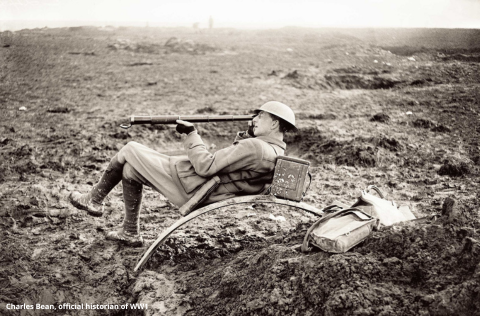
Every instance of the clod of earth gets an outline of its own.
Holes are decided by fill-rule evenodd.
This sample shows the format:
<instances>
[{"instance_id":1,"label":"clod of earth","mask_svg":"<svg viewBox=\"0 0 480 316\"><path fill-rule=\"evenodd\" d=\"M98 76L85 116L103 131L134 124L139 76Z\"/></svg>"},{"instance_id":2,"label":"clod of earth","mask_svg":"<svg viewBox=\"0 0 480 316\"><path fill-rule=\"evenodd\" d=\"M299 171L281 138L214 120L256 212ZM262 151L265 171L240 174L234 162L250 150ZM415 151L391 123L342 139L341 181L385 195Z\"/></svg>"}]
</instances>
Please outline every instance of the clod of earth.
<instances>
[{"instance_id":1,"label":"clod of earth","mask_svg":"<svg viewBox=\"0 0 480 316\"><path fill-rule=\"evenodd\" d=\"M468 175L472 173L474 169L474 165L473 161L468 158L464 157L458 157L452 156L447 159L437 173L440 175L446 175L456 177Z\"/></svg>"},{"instance_id":2,"label":"clod of earth","mask_svg":"<svg viewBox=\"0 0 480 316\"><path fill-rule=\"evenodd\" d=\"M282 77L285 79L298 79L299 77L298 71L296 70L295 70Z\"/></svg>"},{"instance_id":3,"label":"clod of earth","mask_svg":"<svg viewBox=\"0 0 480 316\"><path fill-rule=\"evenodd\" d=\"M383 113L376 113L370 120L370 121L375 122L386 123L390 122L391 118L387 114Z\"/></svg>"},{"instance_id":4,"label":"clod of earth","mask_svg":"<svg viewBox=\"0 0 480 316\"><path fill-rule=\"evenodd\" d=\"M438 125L432 128L431 130L435 132L446 133L450 133L451 131L452 130L448 127L444 125L440 125L442 124Z\"/></svg>"},{"instance_id":5,"label":"clod of earth","mask_svg":"<svg viewBox=\"0 0 480 316\"><path fill-rule=\"evenodd\" d=\"M421 119L422 118L418 119L417 118L414 122L413 120L413 126L420 128L431 128L435 126L436 124L430 120L426 119Z\"/></svg>"},{"instance_id":6,"label":"clod of earth","mask_svg":"<svg viewBox=\"0 0 480 316\"><path fill-rule=\"evenodd\" d=\"M57 108L52 108L47 110L47 112L54 113L67 113L71 112L71 109L67 107L55 107Z\"/></svg>"}]
</instances>

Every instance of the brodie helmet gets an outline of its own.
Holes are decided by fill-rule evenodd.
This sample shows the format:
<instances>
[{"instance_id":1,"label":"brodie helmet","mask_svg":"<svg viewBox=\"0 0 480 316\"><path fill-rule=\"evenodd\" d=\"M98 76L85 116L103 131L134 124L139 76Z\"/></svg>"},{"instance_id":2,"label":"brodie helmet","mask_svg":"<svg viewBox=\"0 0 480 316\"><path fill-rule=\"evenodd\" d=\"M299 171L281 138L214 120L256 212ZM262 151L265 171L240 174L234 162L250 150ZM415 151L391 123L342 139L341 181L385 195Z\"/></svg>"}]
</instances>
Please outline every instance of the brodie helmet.
<instances>
[{"instance_id":1,"label":"brodie helmet","mask_svg":"<svg viewBox=\"0 0 480 316\"><path fill-rule=\"evenodd\" d=\"M295 115L291 108L284 104L280 102L276 101L269 101L254 111L257 114L262 111L267 112L274 115L278 117L284 121L289 124L289 129L297 133L298 130L295 125Z\"/></svg>"}]
</instances>

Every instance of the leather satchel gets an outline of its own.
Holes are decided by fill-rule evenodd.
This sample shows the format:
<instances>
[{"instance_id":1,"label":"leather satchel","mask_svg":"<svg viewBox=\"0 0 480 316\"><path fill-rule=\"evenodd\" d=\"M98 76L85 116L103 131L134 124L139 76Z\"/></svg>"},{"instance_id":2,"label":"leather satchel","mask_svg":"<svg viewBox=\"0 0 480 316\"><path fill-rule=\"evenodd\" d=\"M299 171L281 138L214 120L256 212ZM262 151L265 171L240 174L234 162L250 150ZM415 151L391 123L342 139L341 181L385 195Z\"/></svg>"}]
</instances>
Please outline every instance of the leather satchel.
<instances>
[{"instance_id":1,"label":"leather satchel","mask_svg":"<svg viewBox=\"0 0 480 316\"><path fill-rule=\"evenodd\" d=\"M415 219L415 217L408 207L404 206L399 208L393 201L386 200L382 192L375 185L371 185L367 187L367 189L362 191L356 202L350 207L355 208L360 208L366 213L379 220L377 230L382 225L389 226L399 222ZM369 192L373 190L380 196L378 197Z\"/></svg>"},{"instance_id":2,"label":"leather satchel","mask_svg":"<svg viewBox=\"0 0 480 316\"><path fill-rule=\"evenodd\" d=\"M285 156L278 156L276 162L272 184L269 189L269 193L279 198L290 200L298 202L302 201L307 192L312 180L312 176L308 170L311 162L302 159ZM305 189L306 177L309 176L309 184Z\"/></svg>"},{"instance_id":3,"label":"leather satchel","mask_svg":"<svg viewBox=\"0 0 480 316\"><path fill-rule=\"evenodd\" d=\"M313 224L309 229L305 237L301 248L302 252L309 252L311 249L310 244L315 246L326 252L339 253L344 253L366 239L377 225L378 220L356 208L349 208L336 211L325 216ZM327 207L325 211L331 210L331 207Z\"/></svg>"}]
</instances>

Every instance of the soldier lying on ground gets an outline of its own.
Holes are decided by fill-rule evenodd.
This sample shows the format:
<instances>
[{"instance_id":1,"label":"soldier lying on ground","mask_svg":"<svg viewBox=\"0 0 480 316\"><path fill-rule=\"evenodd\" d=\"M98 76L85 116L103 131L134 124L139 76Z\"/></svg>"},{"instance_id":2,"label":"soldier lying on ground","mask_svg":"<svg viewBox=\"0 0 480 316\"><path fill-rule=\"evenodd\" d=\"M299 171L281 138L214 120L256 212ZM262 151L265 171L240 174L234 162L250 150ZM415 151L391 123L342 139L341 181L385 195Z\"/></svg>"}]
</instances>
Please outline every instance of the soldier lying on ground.
<instances>
[{"instance_id":1,"label":"soldier lying on ground","mask_svg":"<svg viewBox=\"0 0 480 316\"><path fill-rule=\"evenodd\" d=\"M74 206L87 212L93 216L102 216L105 196L122 180L125 209L125 217L120 229L106 233L106 239L115 240L131 246L143 246L143 240L139 231L139 216L142 199L143 184L151 187L161 193L171 202L179 207L186 203L207 180L216 175L220 177L221 183L207 198L203 204L209 204L239 195L249 195L261 193L273 176L276 157L284 154L286 146L283 140L285 131L295 130L295 115L289 107L280 102L270 101L255 111L256 114L247 132L239 132L233 144L212 154L208 151L196 129L190 122L178 120L176 129L179 133L187 135L183 143L189 157L169 157L136 142L129 142L114 156L100 180L88 193L72 192L69 199Z\"/></svg>"}]
</instances>

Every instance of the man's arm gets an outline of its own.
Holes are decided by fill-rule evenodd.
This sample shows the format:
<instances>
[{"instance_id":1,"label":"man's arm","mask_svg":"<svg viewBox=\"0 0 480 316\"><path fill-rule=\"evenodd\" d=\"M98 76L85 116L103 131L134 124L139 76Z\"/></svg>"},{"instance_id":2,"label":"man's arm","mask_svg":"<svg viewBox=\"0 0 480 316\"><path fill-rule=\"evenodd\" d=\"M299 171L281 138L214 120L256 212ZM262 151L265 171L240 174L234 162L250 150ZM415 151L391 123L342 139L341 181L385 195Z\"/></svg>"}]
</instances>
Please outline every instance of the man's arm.
<instances>
[{"instance_id":1,"label":"man's arm","mask_svg":"<svg viewBox=\"0 0 480 316\"><path fill-rule=\"evenodd\" d=\"M209 177L215 175L221 171L227 173L235 171L241 168L247 168L254 169L262 154L262 147L255 142L249 141L240 142L236 139L233 145L223 149L219 150L214 154L210 153L207 149L201 138L198 134L193 124L186 121L178 120L176 129L179 133L188 135L184 142L184 146L189 159L193 166L197 174L203 177ZM253 125L249 124L249 129L244 133L248 136L237 134L237 138L246 139L252 138L253 130Z\"/></svg>"},{"instance_id":2,"label":"man's arm","mask_svg":"<svg viewBox=\"0 0 480 316\"><path fill-rule=\"evenodd\" d=\"M247 141L236 142L232 145L226 148L219 150L213 154L209 152L197 132L192 132L187 137L184 144L188 157L192 164L197 174L203 177L209 177L215 175L220 172L225 173L233 172L242 168L251 169L255 169L256 165L261 158L262 152L262 148L253 141Z\"/></svg>"}]
</instances>

